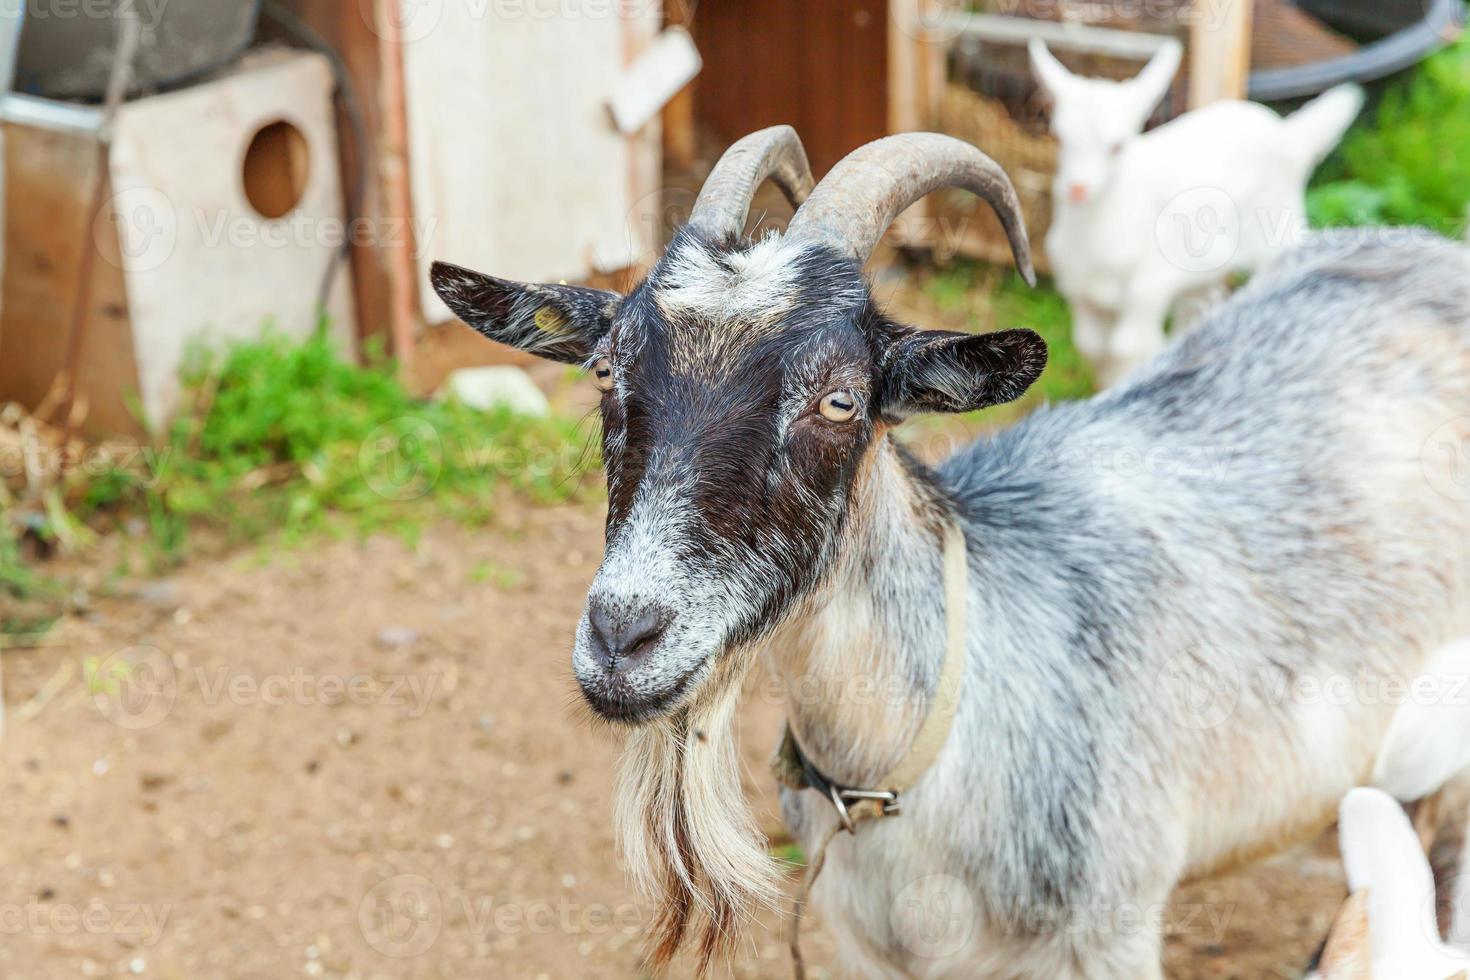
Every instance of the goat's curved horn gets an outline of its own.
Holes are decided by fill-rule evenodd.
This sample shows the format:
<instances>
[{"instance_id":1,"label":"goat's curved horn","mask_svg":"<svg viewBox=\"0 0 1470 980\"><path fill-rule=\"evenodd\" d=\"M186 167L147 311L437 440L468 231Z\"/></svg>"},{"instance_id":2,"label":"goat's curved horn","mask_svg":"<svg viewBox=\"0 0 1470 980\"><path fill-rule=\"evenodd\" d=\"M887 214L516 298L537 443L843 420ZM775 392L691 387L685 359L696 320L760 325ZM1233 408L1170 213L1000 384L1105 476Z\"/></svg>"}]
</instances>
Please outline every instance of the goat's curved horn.
<instances>
[{"instance_id":1,"label":"goat's curved horn","mask_svg":"<svg viewBox=\"0 0 1470 980\"><path fill-rule=\"evenodd\" d=\"M757 189L768 178L774 180L794 207L800 205L812 191L814 182L804 149L795 130L788 125L778 125L757 131L742 138L727 149L705 182L695 202L689 221L690 226L712 238L739 233L743 230L751 201Z\"/></svg>"},{"instance_id":2,"label":"goat's curved horn","mask_svg":"<svg viewBox=\"0 0 1470 980\"><path fill-rule=\"evenodd\" d=\"M854 150L832 168L790 222L786 237L820 241L862 262L866 260L886 229L903 210L932 191L949 186L962 187L984 198L1000 219L1020 272L1029 284L1036 283L1029 243L1016 191L1002 168L973 145L952 137L934 133L908 133L881 138Z\"/></svg>"}]
</instances>

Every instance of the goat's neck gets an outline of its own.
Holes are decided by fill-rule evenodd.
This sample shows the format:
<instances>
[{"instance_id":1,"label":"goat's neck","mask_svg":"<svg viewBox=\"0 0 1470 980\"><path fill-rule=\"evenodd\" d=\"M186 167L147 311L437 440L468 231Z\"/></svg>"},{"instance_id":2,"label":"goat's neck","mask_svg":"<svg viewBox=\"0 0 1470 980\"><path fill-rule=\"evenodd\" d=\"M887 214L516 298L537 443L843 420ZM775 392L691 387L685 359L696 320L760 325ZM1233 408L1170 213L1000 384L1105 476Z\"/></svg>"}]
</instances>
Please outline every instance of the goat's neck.
<instances>
[{"instance_id":1,"label":"goat's neck","mask_svg":"<svg viewBox=\"0 0 1470 980\"><path fill-rule=\"evenodd\" d=\"M912 472L886 434L879 441L858 484L843 545L823 583L779 632L772 645L772 668L785 681L788 718L810 760L830 778L847 785L864 785L883 776L903 757L928 710L928 701L944 656L945 633L942 570L942 527L946 509L932 487Z\"/></svg>"}]
</instances>

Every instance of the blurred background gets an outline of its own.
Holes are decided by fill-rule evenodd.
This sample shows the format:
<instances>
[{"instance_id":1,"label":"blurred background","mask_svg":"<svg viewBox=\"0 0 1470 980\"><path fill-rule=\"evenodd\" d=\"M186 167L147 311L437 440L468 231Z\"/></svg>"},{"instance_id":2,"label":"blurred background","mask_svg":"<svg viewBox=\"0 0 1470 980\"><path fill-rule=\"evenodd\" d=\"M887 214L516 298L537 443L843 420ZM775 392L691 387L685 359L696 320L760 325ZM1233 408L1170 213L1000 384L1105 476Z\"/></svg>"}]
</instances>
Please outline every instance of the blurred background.
<instances>
[{"instance_id":1,"label":"blurred background","mask_svg":"<svg viewBox=\"0 0 1470 980\"><path fill-rule=\"evenodd\" d=\"M1369 107L1313 178L1306 200L1312 224L1415 225L1463 238L1470 213L1470 55L1461 0L809 0L17 0L0 12L0 224L0 975L19 977L638 977L638 930L649 917L616 867L608 806L619 735L585 720L569 667L571 636L603 542L594 390L580 373L490 344L456 323L426 284L429 262L441 258L507 278L631 287L656 259L724 147L757 127L794 124L819 176L853 147L891 132L934 129L971 141L1000 161L1017 185L1038 252L1050 222L1057 149L1025 52L1037 36L1075 73L1129 79L1172 37L1184 45L1183 66L1149 125L1223 99L1249 98L1285 112L1342 81L1366 85ZM975 331L1026 324L1052 346L1047 374L1022 402L977 417L911 423L907 437L928 457L1046 402L1089 396L1095 382L1071 342L1069 309L1047 276L1031 291L1011 269L995 219L962 193L939 193L908 211L869 266L879 297L906 323ZM1182 892L1168 915L1171 977L1295 977L1324 933L1344 889L1330 847ZM783 708L757 678L743 708L749 787L774 851L800 870L764 771ZM731 969L737 976L787 976L782 924L768 915ZM790 208L768 187L752 207L751 229L781 228ZM807 954L821 968L833 947L816 922Z\"/></svg>"}]
</instances>

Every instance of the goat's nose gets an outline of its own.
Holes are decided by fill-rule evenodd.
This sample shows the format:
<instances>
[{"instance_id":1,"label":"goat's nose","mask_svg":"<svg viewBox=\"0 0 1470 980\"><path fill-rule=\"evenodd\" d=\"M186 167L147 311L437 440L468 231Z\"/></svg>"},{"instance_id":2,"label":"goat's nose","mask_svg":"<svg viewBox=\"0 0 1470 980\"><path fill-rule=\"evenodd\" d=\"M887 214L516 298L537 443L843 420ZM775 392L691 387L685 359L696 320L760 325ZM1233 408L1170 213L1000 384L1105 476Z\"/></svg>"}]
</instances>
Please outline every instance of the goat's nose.
<instances>
[{"instance_id":1,"label":"goat's nose","mask_svg":"<svg viewBox=\"0 0 1470 980\"><path fill-rule=\"evenodd\" d=\"M588 615L593 650L606 668L614 669L651 651L665 631L671 617L667 610L653 603L630 606L611 605L594 598L589 602Z\"/></svg>"},{"instance_id":2,"label":"goat's nose","mask_svg":"<svg viewBox=\"0 0 1470 980\"><path fill-rule=\"evenodd\" d=\"M1069 185L1068 194L1069 198L1072 203L1080 204L1085 202L1089 195L1088 187L1082 183L1075 182Z\"/></svg>"}]
</instances>

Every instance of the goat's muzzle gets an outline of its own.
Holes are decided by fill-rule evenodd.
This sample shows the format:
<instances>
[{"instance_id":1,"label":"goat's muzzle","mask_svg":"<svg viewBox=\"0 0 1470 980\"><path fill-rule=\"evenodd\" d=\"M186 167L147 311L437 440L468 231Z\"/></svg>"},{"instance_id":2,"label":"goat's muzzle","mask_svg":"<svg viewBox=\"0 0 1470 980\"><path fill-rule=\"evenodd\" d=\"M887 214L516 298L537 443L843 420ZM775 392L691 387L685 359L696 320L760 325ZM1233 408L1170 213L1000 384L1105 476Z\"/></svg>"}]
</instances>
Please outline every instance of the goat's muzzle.
<instances>
[{"instance_id":1,"label":"goat's muzzle","mask_svg":"<svg viewBox=\"0 0 1470 980\"><path fill-rule=\"evenodd\" d=\"M587 656L578 674L579 685L591 708L608 720L639 722L661 715L682 696L695 670L668 678L657 661L676 617L672 611L656 602L610 603L594 597L589 600L583 635Z\"/></svg>"}]
</instances>

